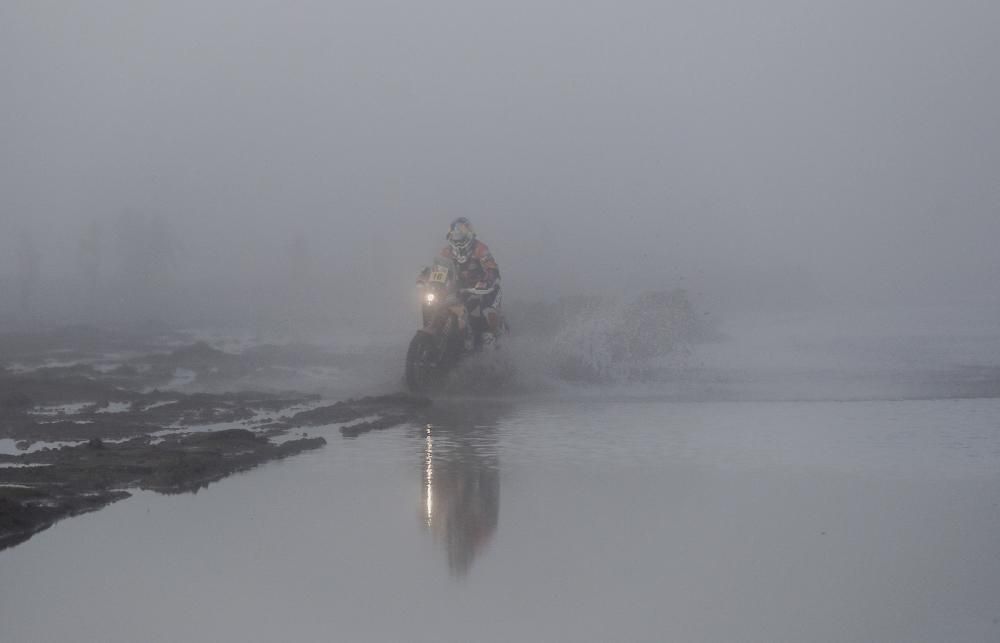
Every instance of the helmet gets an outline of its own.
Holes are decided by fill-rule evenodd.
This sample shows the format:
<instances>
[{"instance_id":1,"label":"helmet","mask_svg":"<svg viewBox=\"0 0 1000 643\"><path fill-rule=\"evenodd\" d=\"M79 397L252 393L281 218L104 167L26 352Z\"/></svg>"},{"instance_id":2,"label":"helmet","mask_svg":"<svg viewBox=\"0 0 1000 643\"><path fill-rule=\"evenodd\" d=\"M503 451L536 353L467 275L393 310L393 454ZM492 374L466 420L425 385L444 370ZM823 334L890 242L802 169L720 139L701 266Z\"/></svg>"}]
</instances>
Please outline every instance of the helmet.
<instances>
[{"instance_id":1,"label":"helmet","mask_svg":"<svg viewBox=\"0 0 1000 643\"><path fill-rule=\"evenodd\" d=\"M469 256L476 237L474 230L469 220L465 217L459 217L452 221L449 231L446 237L452 249L456 259L460 263L465 263Z\"/></svg>"}]
</instances>

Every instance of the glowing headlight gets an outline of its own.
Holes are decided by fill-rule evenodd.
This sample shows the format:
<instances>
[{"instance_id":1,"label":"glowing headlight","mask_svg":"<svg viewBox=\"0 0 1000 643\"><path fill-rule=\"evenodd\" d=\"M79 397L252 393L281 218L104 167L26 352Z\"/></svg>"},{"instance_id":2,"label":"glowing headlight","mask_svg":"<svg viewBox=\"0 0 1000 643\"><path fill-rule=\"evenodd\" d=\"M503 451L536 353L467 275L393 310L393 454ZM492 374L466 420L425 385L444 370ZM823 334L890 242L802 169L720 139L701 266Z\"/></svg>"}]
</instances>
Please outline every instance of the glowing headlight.
<instances>
[{"instance_id":1,"label":"glowing headlight","mask_svg":"<svg viewBox=\"0 0 1000 643\"><path fill-rule=\"evenodd\" d=\"M432 303L435 301L436 297L434 293L428 293L425 295L425 299L426 303Z\"/></svg>"}]
</instances>

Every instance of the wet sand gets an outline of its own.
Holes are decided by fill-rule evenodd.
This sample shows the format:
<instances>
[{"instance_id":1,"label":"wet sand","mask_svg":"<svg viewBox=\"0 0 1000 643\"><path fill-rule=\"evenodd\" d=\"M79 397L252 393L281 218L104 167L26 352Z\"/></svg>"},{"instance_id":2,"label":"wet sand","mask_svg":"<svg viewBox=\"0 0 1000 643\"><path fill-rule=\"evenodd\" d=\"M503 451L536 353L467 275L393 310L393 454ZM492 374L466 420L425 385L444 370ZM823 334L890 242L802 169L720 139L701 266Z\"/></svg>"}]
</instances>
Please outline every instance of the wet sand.
<instances>
[{"instance_id":1,"label":"wet sand","mask_svg":"<svg viewBox=\"0 0 1000 643\"><path fill-rule=\"evenodd\" d=\"M167 493L194 491L235 472L244 471L266 462L322 447L327 441L322 435L308 435L307 430L320 425L346 425L346 431L361 432L410 420L428 402L399 395L338 402L299 392L203 392L239 386L238 378L291 368L334 367L345 359L296 346L259 346L237 353L218 350L202 342L187 343L181 334L107 333L83 327L34 334L17 333L0 336L0 347L8 361L0 383L0 549L20 543L63 518L92 511L130 496L131 490L144 489Z\"/></svg>"}]
</instances>

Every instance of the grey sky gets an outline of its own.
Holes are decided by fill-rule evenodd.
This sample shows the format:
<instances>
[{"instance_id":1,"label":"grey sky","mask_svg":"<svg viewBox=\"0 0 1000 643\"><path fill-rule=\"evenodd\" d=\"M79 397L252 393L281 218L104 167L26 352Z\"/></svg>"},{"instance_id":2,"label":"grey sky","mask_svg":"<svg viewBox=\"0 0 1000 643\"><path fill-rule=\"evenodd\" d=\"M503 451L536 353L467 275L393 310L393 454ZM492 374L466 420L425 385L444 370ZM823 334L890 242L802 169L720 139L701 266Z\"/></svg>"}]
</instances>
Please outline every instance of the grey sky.
<instances>
[{"instance_id":1,"label":"grey sky","mask_svg":"<svg viewBox=\"0 0 1000 643\"><path fill-rule=\"evenodd\" d=\"M848 298L854 289L872 296L997 297L1000 256L1000 4L988 1L744 2L26 2L7 0L0 6L0 219L5 238L0 271L14 273L17 230L29 228L42 249L47 277L72 272L77 238L92 219L110 221L126 208L169 218L181 243L182 269L210 280L247 279L274 269L275 259L296 235L305 235L318 268L337 279L363 265L362 284L395 295L410 287L414 271L441 242L448 219L468 214L501 262L509 295L678 284L680 278L707 290L784 283Z\"/></svg>"}]
</instances>

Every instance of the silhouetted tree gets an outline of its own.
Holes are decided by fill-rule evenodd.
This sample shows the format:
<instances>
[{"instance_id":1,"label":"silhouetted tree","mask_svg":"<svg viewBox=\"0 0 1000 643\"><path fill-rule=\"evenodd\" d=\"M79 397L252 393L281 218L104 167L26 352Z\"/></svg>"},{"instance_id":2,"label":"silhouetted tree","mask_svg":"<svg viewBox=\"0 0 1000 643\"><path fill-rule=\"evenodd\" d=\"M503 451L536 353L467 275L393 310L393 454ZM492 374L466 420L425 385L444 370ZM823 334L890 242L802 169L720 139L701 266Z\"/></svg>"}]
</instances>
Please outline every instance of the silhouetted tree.
<instances>
[{"instance_id":1,"label":"silhouetted tree","mask_svg":"<svg viewBox=\"0 0 1000 643\"><path fill-rule=\"evenodd\" d=\"M114 220L114 234L117 254L118 286L127 310L145 316L152 315L167 293L176 264L177 241L173 234L168 221L161 215L148 216L126 211Z\"/></svg>"},{"instance_id":2,"label":"silhouetted tree","mask_svg":"<svg viewBox=\"0 0 1000 643\"><path fill-rule=\"evenodd\" d=\"M93 221L82 229L78 244L78 260L79 274L83 284L84 294L88 301L92 301L96 298L99 284L102 260L101 225L97 221Z\"/></svg>"},{"instance_id":3,"label":"silhouetted tree","mask_svg":"<svg viewBox=\"0 0 1000 643\"><path fill-rule=\"evenodd\" d=\"M23 230L21 234L18 250L18 280L20 309L23 314L28 315L32 312L36 297L40 278L40 271L41 255L30 232Z\"/></svg>"}]
</instances>

